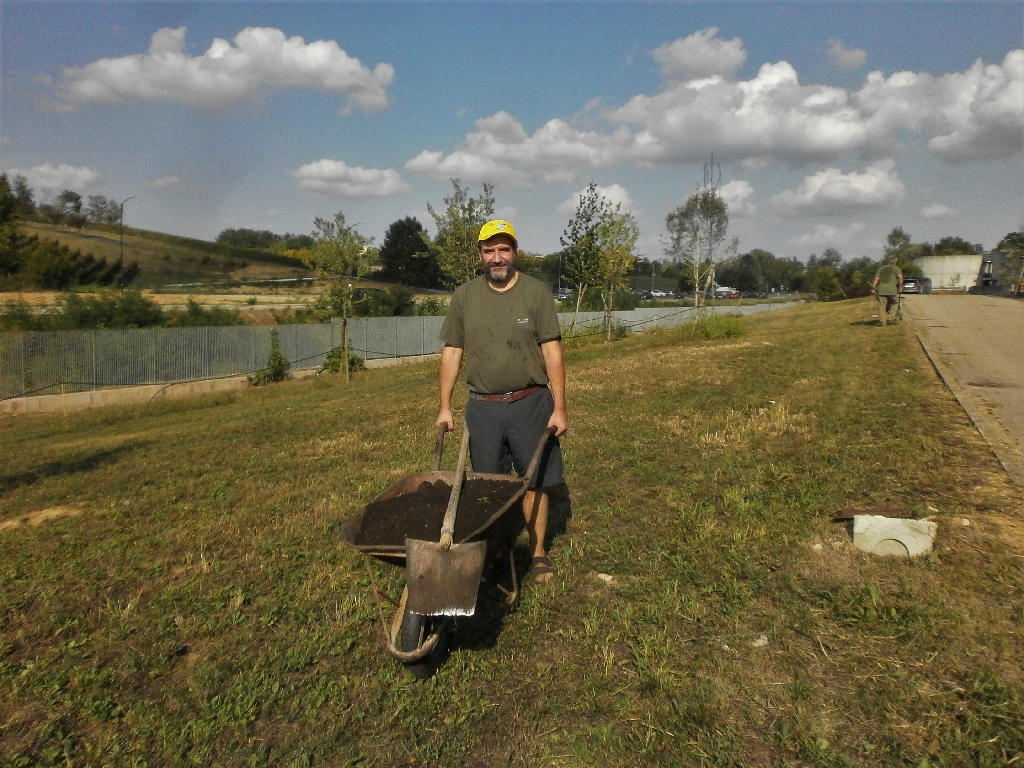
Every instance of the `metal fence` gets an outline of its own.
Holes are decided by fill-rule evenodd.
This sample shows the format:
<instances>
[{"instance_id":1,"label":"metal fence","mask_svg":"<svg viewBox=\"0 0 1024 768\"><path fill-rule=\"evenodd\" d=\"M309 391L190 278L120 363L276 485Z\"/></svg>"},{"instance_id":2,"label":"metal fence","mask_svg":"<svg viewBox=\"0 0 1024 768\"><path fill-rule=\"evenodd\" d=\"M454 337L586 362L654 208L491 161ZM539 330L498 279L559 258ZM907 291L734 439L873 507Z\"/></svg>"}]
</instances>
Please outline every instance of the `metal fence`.
<instances>
[{"instance_id":1,"label":"metal fence","mask_svg":"<svg viewBox=\"0 0 1024 768\"><path fill-rule=\"evenodd\" d=\"M0 334L0 399L125 386L163 383L248 374L264 368L271 348L271 326L226 326L222 327L126 329L7 333ZM439 336L444 317L386 317L348 320L349 349L368 360L440 353L442 346ZM321 367L328 352L342 343L341 321L322 324L277 325L280 348L295 370ZM614 313L614 324L631 332L679 325L692 320L693 310L688 308L641 309ZM599 311L580 313L575 330L581 333L602 333L605 316ZM749 314L785 306L766 304L741 307L717 307L716 311ZM561 313L558 320L564 330L573 322L574 313Z\"/></svg>"}]
</instances>

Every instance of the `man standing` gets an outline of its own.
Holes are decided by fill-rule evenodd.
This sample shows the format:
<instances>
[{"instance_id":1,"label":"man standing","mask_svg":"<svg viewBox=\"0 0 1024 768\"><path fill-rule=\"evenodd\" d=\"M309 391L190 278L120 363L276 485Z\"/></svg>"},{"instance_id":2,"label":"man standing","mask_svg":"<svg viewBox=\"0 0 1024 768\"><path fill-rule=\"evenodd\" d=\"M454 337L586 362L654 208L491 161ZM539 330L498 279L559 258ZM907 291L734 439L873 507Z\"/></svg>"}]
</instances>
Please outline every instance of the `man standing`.
<instances>
[{"instance_id":1,"label":"man standing","mask_svg":"<svg viewBox=\"0 0 1024 768\"><path fill-rule=\"evenodd\" d=\"M896 265L894 256L888 256L886 262L877 271L872 284L872 292L876 295L878 306L879 318L881 325L886 326L890 319L895 322L898 305L898 297L903 287L903 275L901 269Z\"/></svg>"},{"instance_id":2,"label":"man standing","mask_svg":"<svg viewBox=\"0 0 1024 768\"><path fill-rule=\"evenodd\" d=\"M516 271L517 242L513 226L508 221L492 220L483 225L478 236L478 251L485 274L461 285L455 291L440 335L444 345L440 367L440 406L437 425L455 428L450 403L464 354L469 394L465 417L470 436L470 451L474 472L499 473L509 472L509 460L521 477L546 429L555 427L555 437L549 439L536 476L525 495L523 505L533 560L531 570L533 580L540 583L551 579L555 571L543 548L548 519L548 488L562 482L562 459L558 437L566 432L565 378L559 326L553 298L547 284Z\"/></svg>"}]
</instances>

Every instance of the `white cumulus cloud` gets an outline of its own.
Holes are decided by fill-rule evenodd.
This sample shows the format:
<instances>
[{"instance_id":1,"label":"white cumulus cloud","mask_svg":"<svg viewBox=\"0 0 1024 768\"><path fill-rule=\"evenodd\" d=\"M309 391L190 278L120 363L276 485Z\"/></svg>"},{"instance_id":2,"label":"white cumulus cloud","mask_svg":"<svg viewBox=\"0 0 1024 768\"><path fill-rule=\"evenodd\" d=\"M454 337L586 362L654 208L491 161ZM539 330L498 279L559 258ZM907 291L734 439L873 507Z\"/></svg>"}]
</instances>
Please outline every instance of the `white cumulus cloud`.
<instances>
[{"instance_id":1,"label":"white cumulus cloud","mask_svg":"<svg viewBox=\"0 0 1024 768\"><path fill-rule=\"evenodd\" d=\"M10 178L19 175L25 176L31 188L49 191L57 191L68 189L80 192L95 183L100 178L100 173L85 166L74 166L62 163L57 166L47 163L23 170L13 169L7 172Z\"/></svg>"},{"instance_id":2,"label":"white cumulus cloud","mask_svg":"<svg viewBox=\"0 0 1024 768\"><path fill-rule=\"evenodd\" d=\"M1024 48L1008 52L1001 64L985 64L980 58L967 71L950 73L937 77L927 73L899 72L887 78L877 71L869 74L864 86L856 95L857 106L882 130L908 129L928 136L928 146L936 154L951 162L977 158L1011 157L1019 154L1024 144Z\"/></svg>"},{"instance_id":3,"label":"white cumulus cloud","mask_svg":"<svg viewBox=\"0 0 1024 768\"><path fill-rule=\"evenodd\" d=\"M536 176L546 182L573 181L582 170L613 164L624 156L621 144L633 141L624 130L611 135L588 131L579 131L560 119L551 120L530 136L520 122L503 110L491 116L474 121L477 130L466 135L463 146L447 155L440 151L424 150L405 164L407 170L445 180L455 177L471 181L484 181L504 185L529 185Z\"/></svg>"},{"instance_id":4,"label":"white cumulus cloud","mask_svg":"<svg viewBox=\"0 0 1024 768\"><path fill-rule=\"evenodd\" d=\"M941 203L934 203L923 207L919 213L920 218L930 219L953 218L959 216L959 211Z\"/></svg>"},{"instance_id":5,"label":"white cumulus cloud","mask_svg":"<svg viewBox=\"0 0 1024 768\"><path fill-rule=\"evenodd\" d=\"M301 166L290 173L297 181L300 188L321 196L358 197L386 197L406 192L411 188L394 169L369 169L351 166L342 161L322 159Z\"/></svg>"},{"instance_id":6,"label":"white cumulus cloud","mask_svg":"<svg viewBox=\"0 0 1024 768\"><path fill-rule=\"evenodd\" d=\"M719 27L710 27L685 37L662 45L652 51L654 59L661 65L661 72L666 79L687 79L702 78L718 75L725 77L732 77L745 61L747 56L742 40L738 37L728 40L718 38Z\"/></svg>"},{"instance_id":7,"label":"white cumulus cloud","mask_svg":"<svg viewBox=\"0 0 1024 768\"><path fill-rule=\"evenodd\" d=\"M825 224L818 224L811 232L790 238L787 243L795 248L811 250L831 247L842 248L851 244L866 228L866 224L860 220L841 227Z\"/></svg>"},{"instance_id":8,"label":"white cumulus cloud","mask_svg":"<svg viewBox=\"0 0 1024 768\"><path fill-rule=\"evenodd\" d=\"M629 192L621 184L615 183L608 186L596 185L596 190L599 195L613 205L621 205L621 212L629 212L633 211L635 204ZM582 195L587 192L587 187L574 193L567 199L557 206L556 211L562 215L571 216L575 213Z\"/></svg>"},{"instance_id":9,"label":"white cumulus cloud","mask_svg":"<svg viewBox=\"0 0 1024 768\"><path fill-rule=\"evenodd\" d=\"M180 182L180 178L175 175L167 175L150 180L144 183L146 186L157 189L166 189L178 185Z\"/></svg>"},{"instance_id":10,"label":"white cumulus cloud","mask_svg":"<svg viewBox=\"0 0 1024 768\"><path fill-rule=\"evenodd\" d=\"M850 70L858 68L864 65L867 60L867 53L864 49L856 48L846 48L841 40L833 38L829 40L829 45L828 54L837 67L843 70Z\"/></svg>"},{"instance_id":11,"label":"white cumulus cloud","mask_svg":"<svg viewBox=\"0 0 1024 768\"><path fill-rule=\"evenodd\" d=\"M1001 64L975 63L968 71L936 76L924 72L870 73L859 90L801 82L795 69L789 62L765 63L750 80L732 81L718 75L688 80L670 80L654 95L636 95L620 107L602 109L587 122L606 121L606 130L583 130L560 118L550 120L530 135L519 121L505 110L476 121L476 127L454 151L424 150L405 164L407 170L441 179L456 178L507 185L575 181L579 175L625 162L644 167L705 161L712 136L715 154L752 171L776 160L794 164L835 160L850 152L884 159L900 149L904 132L922 136L934 153L951 162L978 157L1016 157L1024 144L1024 49L1009 52Z\"/></svg>"},{"instance_id":12,"label":"white cumulus cloud","mask_svg":"<svg viewBox=\"0 0 1024 768\"><path fill-rule=\"evenodd\" d=\"M751 200L754 191L752 186L747 180L732 180L721 187L719 191L728 206L730 216L750 216L757 212L757 207Z\"/></svg>"},{"instance_id":13,"label":"white cumulus cloud","mask_svg":"<svg viewBox=\"0 0 1024 768\"><path fill-rule=\"evenodd\" d=\"M153 34L148 52L116 58L103 58L85 65L64 67L57 92L66 103L102 102L116 103L129 99L167 100L198 108L221 109L284 88L302 88L346 96L347 104L342 112L354 106L366 112L382 110L388 106L387 89L395 76L391 64L380 63L372 70L340 48L335 41L320 40L308 43L300 36L287 37L282 31L272 28L248 27L237 34L232 41L216 37L206 52L199 56L189 56L184 50L186 27L160 29Z\"/></svg>"},{"instance_id":14,"label":"white cumulus cloud","mask_svg":"<svg viewBox=\"0 0 1024 768\"><path fill-rule=\"evenodd\" d=\"M852 172L844 175L838 168L829 168L806 177L796 190L786 190L771 197L770 202L777 212L785 216L836 214L847 212L851 209L860 209L902 202L906 195L905 185L894 170L895 162L889 158L868 166L863 173Z\"/></svg>"}]
</instances>

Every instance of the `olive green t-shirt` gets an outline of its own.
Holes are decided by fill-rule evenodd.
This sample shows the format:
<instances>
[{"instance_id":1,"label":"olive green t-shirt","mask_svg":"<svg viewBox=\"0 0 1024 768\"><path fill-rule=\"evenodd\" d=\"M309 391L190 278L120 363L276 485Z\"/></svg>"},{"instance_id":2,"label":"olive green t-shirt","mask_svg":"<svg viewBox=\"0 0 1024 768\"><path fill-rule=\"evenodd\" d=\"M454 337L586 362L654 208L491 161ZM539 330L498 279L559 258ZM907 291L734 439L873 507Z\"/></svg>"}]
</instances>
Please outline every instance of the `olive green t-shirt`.
<instances>
[{"instance_id":1,"label":"olive green t-shirt","mask_svg":"<svg viewBox=\"0 0 1024 768\"><path fill-rule=\"evenodd\" d=\"M548 380L540 344L561 338L554 299L547 284L519 272L515 285L502 293L491 288L483 276L468 281L455 289L440 336L445 345L463 349L465 353L468 386L471 391L486 394L501 394L540 385L548 385Z\"/></svg>"},{"instance_id":2,"label":"olive green t-shirt","mask_svg":"<svg viewBox=\"0 0 1024 768\"><path fill-rule=\"evenodd\" d=\"M879 281L876 288L877 295L888 296L894 296L898 294L898 282L903 273L899 266L886 264L880 267L875 274Z\"/></svg>"}]
</instances>

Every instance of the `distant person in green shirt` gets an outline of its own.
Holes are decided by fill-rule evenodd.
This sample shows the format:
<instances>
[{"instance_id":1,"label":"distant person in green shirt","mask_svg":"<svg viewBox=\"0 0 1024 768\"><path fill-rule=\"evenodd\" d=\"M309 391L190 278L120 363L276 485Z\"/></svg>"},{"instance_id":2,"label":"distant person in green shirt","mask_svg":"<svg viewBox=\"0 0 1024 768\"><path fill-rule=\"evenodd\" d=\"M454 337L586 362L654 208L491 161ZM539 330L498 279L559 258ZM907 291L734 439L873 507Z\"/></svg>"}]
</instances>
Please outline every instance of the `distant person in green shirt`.
<instances>
[{"instance_id":1,"label":"distant person in green shirt","mask_svg":"<svg viewBox=\"0 0 1024 768\"><path fill-rule=\"evenodd\" d=\"M895 322L898 309L898 299L903 287L903 276L902 271L895 263L895 258L890 256L885 263L877 271L872 284L872 291L877 297L879 318L881 325L886 326L890 321Z\"/></svg>"},{"instance_id":2,"label":"distant person in green shirt","mask_svg":"<svg viewBox=\"0 0 1024 768\"><path fill-rule=\"evenodd\" d=\"M560 330L553 296L548 285L516 270L518 246L513 226L503 219L485 222L478 236L478 252L484 273L456 288L440 335L444 345L440 366L440 406L436 425L454 429L451 399L464 355L469 393L465 416L470 438L470 453L475 473L506 473L513 467L522 477L541 438L549 427L555 427L555 436L548 440L536 475L524 497L523 506L532 555L531 576L536 583L552 579L555 570L544 548L548 517L548 488L562 482L563 462L558 438L568 430L565 397L565 379Z\"/></svg>"}]
</instances>

